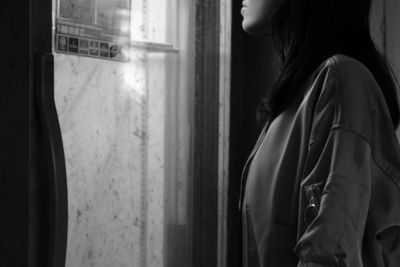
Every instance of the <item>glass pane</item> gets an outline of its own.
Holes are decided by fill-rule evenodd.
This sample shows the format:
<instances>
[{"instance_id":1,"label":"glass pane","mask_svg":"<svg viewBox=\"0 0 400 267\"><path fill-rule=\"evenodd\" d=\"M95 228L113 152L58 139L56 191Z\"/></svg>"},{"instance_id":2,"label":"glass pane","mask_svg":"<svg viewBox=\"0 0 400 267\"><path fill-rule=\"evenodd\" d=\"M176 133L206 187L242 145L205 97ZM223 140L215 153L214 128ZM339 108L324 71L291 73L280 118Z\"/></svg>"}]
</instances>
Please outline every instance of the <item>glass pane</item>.
<instances>
[{"instance_id":1,"label":"glass pane","mask_svg":"<svg viewBox=\"0 0 400 267\"><path fill-rule=\"evenodd\" d=\"M188 207L190 182L188 167L190 163L190 140L188 104L190 77L187 73L190 56L186 53L188 44L178 40L189 40L189 27L184 31L177 29L178 18L189 20L188 1L130 0L70 0L57 0L55 4L55 70L55 99L62 131L67 169L69 207L67 257L66 267L101 266L152 266L190 266L190 211ZM147 50L130 45L126 40L127 36L134 41L139 40L172 45L181 49L177 51ZM67 31L61 31L65 25L69 26ZM115 47L117 56L111 56ZM126 23L128 17L130 21L130 28ZM125 13L129 6L129 14Z\"/></svg>"}]
</instances>

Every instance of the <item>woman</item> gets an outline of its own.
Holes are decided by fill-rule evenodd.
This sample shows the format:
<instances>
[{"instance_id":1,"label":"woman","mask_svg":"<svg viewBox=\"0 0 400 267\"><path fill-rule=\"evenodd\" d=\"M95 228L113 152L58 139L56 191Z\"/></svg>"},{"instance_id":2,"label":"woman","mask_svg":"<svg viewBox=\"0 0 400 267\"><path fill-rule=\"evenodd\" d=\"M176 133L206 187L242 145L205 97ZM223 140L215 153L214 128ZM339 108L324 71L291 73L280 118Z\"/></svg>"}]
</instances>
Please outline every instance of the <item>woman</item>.
<instances>
[{"instance_id":1,"label":"woman","mask_svg":"<svg viewBox=\"0 0 400 267\"><path fill-rule=\"evenodd\" d=\"M370 36L369 23L370 0L244 0L242 11L244 30L252 34L271 33L282 62L281 72L269 97L260 104L258 111L259 118L265 126L243 172L240 204L243 217L243 249L244 267L317 267L326 266L367 267L400 266L400 148L395 133L399 123L399 110L394 79L388 67L376 49Z\"/></svg>"}]
</instances>

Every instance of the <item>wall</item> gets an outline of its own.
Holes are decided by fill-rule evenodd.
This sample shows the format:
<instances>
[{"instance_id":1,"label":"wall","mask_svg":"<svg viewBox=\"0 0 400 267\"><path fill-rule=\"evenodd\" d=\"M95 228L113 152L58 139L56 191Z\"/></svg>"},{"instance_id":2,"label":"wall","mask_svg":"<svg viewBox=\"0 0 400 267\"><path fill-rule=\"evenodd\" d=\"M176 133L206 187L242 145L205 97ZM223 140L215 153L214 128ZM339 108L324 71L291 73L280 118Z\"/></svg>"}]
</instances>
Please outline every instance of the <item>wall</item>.
<instances>
[{"instance_id":1,"label":"wall","mask_svg":"<svg viewBox=\"0 0 400 267\"><path fill-rule=\"evenodd\" d=\"M164 125L166 84L166 54L151 54L139 49L131 49L130 62L117 62L55 53L55 99L62 132L66 162L68 186L68 237L66 266L71 267L102 266L116 266L120 267L137 266L164 266ZM135 8L132 14L132 35L136 38L148 38L160 41L166 36L166 11L165 4L154 7L155 1L148 2L146 7L143 0L133 0L132 4Z\"/></svg>"},{"instance_id":2,"label":"wall","mask_svg":"<svg viewBox=\"0 0 400 267\"><path fill-rule=\"evenodd\" d=\"M397 0L374 0L373 3L372 16L371 20L372 24L372 32L375 40L381 50L386 53L387 59L392 68L397 79L400 80L400 33L399 29L400 25L400 2ZM400 140L400 129L397 129L397 135Z\"/></svg>"},{"instance_id":3,"label":"wall","mask_svg":"<svg viewBox=\"0 0 400 267\"><path fill-rule=\"evenodd\" d=\"M5 52L2 56L0 67L0 78L2 94L0 98L0 146L1 150L0 157L0 178L1 182L0 197L0 211L2 215L0 219L0 261L2 266L28 266L28 242L31 241L32 235L28 237L28 230L29 224L28 209L32 215L31 204L28 198L28 191L31 174L30 164L31 142L31 129L30 112L33 94L31 83L32 72L31 65L31 48L30 36L32 32L30 27L31 9L28 1L20 2L5 2L1 9L0 28L6 41L4 45ZM37 138L32 138L36 145ZM40 199L35 196L35 200Z\"/></svg>"},{"instance_id":4,"label":"wall","mask_svg":"<svg viewBox=\"0 0 400 267\"><path fill-rule=\"evenodd\" d=\"M139 266L141 217L141 172L142 136L144 132L142 126L142 114L144 95L144 74L132 70L139 69L143 63L139 58L129 63L110 62L102 60L55 54L55 97L62 133L66 160L68 183L68 200L69 204L67 266L133 266ZM135 80L136 86L130 82Z\"/></svg>"},{"instance_id":5,"label":"wall","mask_svg":"<svg viewBox=\"0 0 400 267\"><path fill-rule=\"evenodd\" d=\"M390 63L397 77L398 81L400 81L400 30L399 32L400 24L400 1L396 0L386 0L386 44L387 56ZM397 131L397 135L400 140L400 127Z\"/></svg>"},{"instance_id":6,"label":"wall","mask_svg":"<svg viewBox=\"0 0 400 267\"><path fill-rule=\"evenodd\" d=\"M386 47L387 55L389 62L390 62L397 77L400 79L400 33L399 29L400 27L400 1L396 0L386 0Z\"/></svg>"},{"instance_id":7,"label":"wall","mask_svg":"<svg viewBox=\"0 0 400 267\"><path fill-rule=\"evenodd\" d=\"M188 108L182 108L187 102L188 90L187 86L188 60L187 44L179 41L179 53L149 50L132 46L130 62L117 62L55 53L55 99L62 131L67 168L69 212L68 225L67 267L110 266L116 267L139 266L161 267L169 263L172 245L165 243L172 239L184 244L190 244L188 235L179 236L171 230L177 225L183 228L189 224L187 198L189 185L187 172L189 143L189 132L187 124ZM188 6L182 5L177 9L178 0L171 0L161 3L157 0L132 0L132 37L135 41L142 40L176 44L175 38L188 38L187 26L177 34L178 19L173 12L183 17L189 17ZM182 254L177 254L180 261L189 261L190 253ZM191 250L190 246L186 245L185 252Z\"/></svg>"}]
</instances>

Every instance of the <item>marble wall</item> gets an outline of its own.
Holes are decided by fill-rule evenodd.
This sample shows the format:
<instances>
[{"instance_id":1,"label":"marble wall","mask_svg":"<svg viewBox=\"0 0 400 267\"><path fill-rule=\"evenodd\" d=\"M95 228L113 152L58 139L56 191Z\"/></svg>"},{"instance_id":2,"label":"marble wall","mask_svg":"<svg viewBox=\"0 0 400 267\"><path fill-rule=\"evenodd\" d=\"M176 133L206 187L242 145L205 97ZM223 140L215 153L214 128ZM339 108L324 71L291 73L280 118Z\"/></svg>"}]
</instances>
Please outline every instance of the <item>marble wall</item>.
<instances>
[{"instance_id":1,"label":"marble wall","mask_svg":"<svg viewBox=\"0 0 400 267\"><path fill-rule=\"evenodd\" d=\"M385 12L386 18L386 47L388 59L394 71L397 78L398 82L400 82L400 33L399 29L400 23L400 19L399 15L400 9L400 2L397 0L379 0L382 1L386 1L386 4L384 6L386 10ZM400 126L397 132L397 136L400 141ZM400 97L400 88L398 94Z\"/></svg>"},{"instance_id":2,"label":"marble wall","mask_svg":"<svg viewBox=\"0 0 400 267\"><path fill-rule=\"evenodd\" d=\"M93 266L140 266L141 243L140 242L143 225L143 201L141 192L143 176L143 156L147 130L143 118L146 102L145 58L138 56L129 63L123 63L57 54L55 54L55 99L61 126L66 161L68 182L68 199L69 205L67 267Z\"/></svg>"},{"instance_id":3,"label":"marble wall","mask_svg":"<svg viewBox=\"0 0 400 267\"><path fill-rule=\"evenodd\" d=\"M400 2L397 0L373 0L371 23L373 36L379 48L386 53L387 59L391 66L399 82L400 80L400 32L398 31L400 23L400 18L398 15L400 11ZM400 127L397 131L398 138L400 141ZM400 88L398 94L400 97Z\"/></svg>"},{"instance_id":4,"label":"marble wall","mask_svg":"<svg viewBox=\"0 0 400 267\"><path fill-rule=\"evenodd\" d=\"M177 91L176 78L178 74L177 64L169 64L176 61L176 54L170 55L166 53L151 53L132 47L131 52L131 59L129 63L116 62L55 53L55 99L61 126L67 168L69 216L68 221L67 267L129 267L164 267L165 220L166 202L165 189L171 178L165 171L166 157L173 158L175 153L169 155L165 148L166 95ZM175 43L177 22L176 16L166 17L178 11L177 0L164 1L160 4L159 0L131 0L132 9L131 32L132 40L147 40L153 42ZM167 136L175 138L175 132L170 132ZM171 110L168 117L176 117Z\"/></svg>"},{"instance_id":5,"label":"marble wall","mask_svg":"<svg viewBox=\"0 0 400 267\"><path fill-rule=\"evenodd\" d=\"M149 54L142 51L132 54L131 63L125 63L65 55L55 53L55 99L61 126L67 168L69 215L68 226L67 267L106 266L126 266L156 267L164 265L165 211L165 157L169 155L165 150L165 111L166 91L173 85L177 72L171 68L167 77L167 66L175 56L163 53Z\"/></svg>"}]
</instances>

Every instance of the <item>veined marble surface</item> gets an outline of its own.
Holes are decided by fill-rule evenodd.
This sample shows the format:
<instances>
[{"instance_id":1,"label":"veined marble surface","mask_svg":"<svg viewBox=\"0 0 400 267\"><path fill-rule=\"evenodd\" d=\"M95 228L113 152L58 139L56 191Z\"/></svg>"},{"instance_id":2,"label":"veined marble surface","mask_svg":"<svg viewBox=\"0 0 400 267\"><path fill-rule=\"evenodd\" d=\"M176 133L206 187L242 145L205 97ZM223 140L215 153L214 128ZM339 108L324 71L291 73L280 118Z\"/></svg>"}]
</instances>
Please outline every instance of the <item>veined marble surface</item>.
<instances>
[{"instance_id":1,"label":"veined marble surface","mask_svg":"<svg viewBox=\"0 0 400 267\"><path fill-rule=\"evenodd\" d=\"M168 226L177 224L187 226L188 222L187 213L187 163L190 143L188 113L188 79L187 44L183 45L181 41L188 42L186 32L193 30L186 27L181 37L180 52L176 54L158 53L146 53L142 51L133 51L130 63L125 63L60 54L55 54L55 100L61 126L67 169L69 213L68 220L68 237L66 267L163 267L167 249L165 245ZM189 5L172 1L162 2L155 0L146 1L132 0L131 34L133 39L176 44L178 36L178 17L170 14L178 14L179 7L187 9ZM166 128L166 116L172 124ZM168 142L169 151L165 148ZM166 164L169 170L166 174Z\"/></svg>"},{"instance_id":2,"label":"veined marble surface","mask_svg":"<svg viewBox=\"0 0 400 267\"><path fill-rule=\"evenodd\" d=\"M142 124L143 105L146 101L146 83L144 61L138 57L132 59L131 63L124 63L72 56L55 54L55 99L62 131L67 170L69 211L67 257L66 266L71 267L92 266L111 267L140 266L140 256L141 222L147 218L141 218L142 201L141 190L143 135L147 133Z\"/></svg>"}]
</instances>

